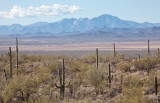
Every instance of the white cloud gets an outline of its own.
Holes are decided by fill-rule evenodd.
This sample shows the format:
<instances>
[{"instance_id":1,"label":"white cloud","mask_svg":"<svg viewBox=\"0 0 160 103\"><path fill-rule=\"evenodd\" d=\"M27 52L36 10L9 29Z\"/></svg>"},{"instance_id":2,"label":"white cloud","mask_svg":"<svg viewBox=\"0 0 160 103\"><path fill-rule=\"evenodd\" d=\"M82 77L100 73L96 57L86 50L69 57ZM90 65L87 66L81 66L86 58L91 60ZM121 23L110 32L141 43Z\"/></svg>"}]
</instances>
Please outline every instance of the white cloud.
<instances>
[{"instance_id":1,"label":"white cloud","mask_svg":"<svg viewBox=\"0 0 160 103\"><path fill-rule=\"evenodd\" d=\"M35 7L31 6L26 9L16 5L14 6L13 7L10 11L0 11L0 18L20 18L31 17L46 16L54 16L67 14L74 13L82 9L78 6L73 5L71 6L69 5L55 4L51 6L43 5L39 7Z\"/></svg>"}]
</instances>

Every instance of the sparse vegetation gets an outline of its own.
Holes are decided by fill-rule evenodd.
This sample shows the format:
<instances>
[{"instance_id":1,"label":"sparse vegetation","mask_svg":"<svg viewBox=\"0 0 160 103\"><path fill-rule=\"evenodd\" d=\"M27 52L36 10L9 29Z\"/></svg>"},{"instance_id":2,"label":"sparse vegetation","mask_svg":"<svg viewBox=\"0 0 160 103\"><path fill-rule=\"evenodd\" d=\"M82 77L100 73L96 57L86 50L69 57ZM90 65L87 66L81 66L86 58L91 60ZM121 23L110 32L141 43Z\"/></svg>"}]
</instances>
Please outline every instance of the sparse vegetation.
<instances>
[{"instance_id":1,"label":"sparse vegetation","mask_svg":"<svg viewBox=\"0 0 160 103\"><path fill-rule=\"evenodd\" d=\"M9 78L10 72L10 66L9 62L10 58L8 54L0 57L0 102L3 103L17 102L22 103L54 103L60 102L71 103L79 103L83 102L86 103L91 102L95 103L99 102L118 103L156 103L156 96L160 95L160 89L159 85L160 81L160 68L159 70L160 61L158 57L146 57L138 59L133 58L129 59L125 59L122 54L116 54L115 59L112 55L102 56L98 53L98 70L96 67L96 55L91 55L81 58L73 58L65 56L45 56L35 55L19 54L19 60L18 75L16 69L16 57L14 52L12 52L12 59L13 63L12 67L13 69L12 78ZM63 86L62 81L65 77L65 91L62 96ZM65 64L65 75L61 72L59 72ZM65 62L62 66L62 58L65 58ZM148 68L150 70L149 75L147 72ZM56 88L57 85L60 89ZM55 82L57 84L55 87Z\"/></svg>"}]
</instances>

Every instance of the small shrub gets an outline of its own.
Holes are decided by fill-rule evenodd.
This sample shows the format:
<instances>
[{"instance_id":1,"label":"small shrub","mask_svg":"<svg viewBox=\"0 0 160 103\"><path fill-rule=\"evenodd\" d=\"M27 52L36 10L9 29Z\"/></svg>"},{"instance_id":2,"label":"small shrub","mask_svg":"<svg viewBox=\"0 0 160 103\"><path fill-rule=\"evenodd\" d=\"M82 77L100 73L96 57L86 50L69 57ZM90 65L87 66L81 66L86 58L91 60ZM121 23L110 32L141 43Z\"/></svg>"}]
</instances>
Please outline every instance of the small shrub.
<instances>
[{"instance_id":1,"label":"small shrub","mask_svg":"<svg viewBox=\"0 0 160 103\"><path fill-rule=\"evenodd\" d=\"M58 69L62 68L60 64L59 63L54 61L55 62L51 62L43 65L42 67L36 68L36 71L40 73L55 73L59 70Z\"/></svg>"},{"instance_id":2,"label":"small shrub","mask_svg":"<svg viewBox=\"0 0 160 103\"><path fill-rule=\"evenodd\" d=\"M96 62L96 57L92 55L89 55L87 56L82 60L86 63L92 64Z\"/></svg>"},{"instance_id":3,"label":"small shrub","mask_svg":"<svg viewBox=\"0 0 160 103\"><path fill-rule=\"evenodd\" d=\"M112 55L107 55L106 58L106 62L109 62L114 59Z\"/></svg>"},{"instance_id":4,"label":"small shrub","mask_svg":"<svg viewBox=\"0 0 160 103\"><path fill-rule=\"evenodd\" d=\"M93 68L95 69L91 69L88 74L88 78L90 82L94 87L96 92L96 94L102 93L104 90L106 84L107 84L106 80L107 78L107 74L105 70L106 69L101 68L97 69Z\"/></svg>"},{"instance_id":5,"label":"small shrub","mask_svg":"<svg viewBox=\"0 0 160 103\"><path fill-rule=\"evenodd\" d=\"M30 56L29 57L29 62L40 62L42 60L42 56L38 55L32 55Z\"/></svg>"},{"instance_id":6,"label":"small shrub","mask_svg":"<svg viewBox=\"0 0 160 103\"><path fill-rule=\"evenodd\" d=\"M37 74L38 79L38 83L43 84L49 82L47 81L51 81L51 75L47 73L41 73Z\"/></svg>"},{"instance_id":7,"label":"small shrub","mask_svg":"<svg viewBox=\"0 0 160 103\"><path fill-rule=\"evenodd\" d=\"M73 62L71 66L72 67L70 67L72 72L83 72L87 71L90 67L89 64L78 62Z\"/></svg>"},{"instance_id":8,"label":"small shrub","mask_svg":"<svg viewBox=\"0 0 160 103\"><path fill-rule=\"evenodd\" d=\"M133 63L134 67L138 70L144 70L154 68L157 63L158 63L158 59L157 58L153 58L147 57L148 58L137 59L133 61Z\"/></svg>"},{"instance_id":9,"label":"small shrub","mask_svg":"<svg viewBox=\"0 0 160 103\"><path fill-rule=\"evenodd\" d=\"M130 71L131 66L132 66L130 62L126 61L122 61L118 63L117 66L118 69L123 70L127 72L128 71Z\"/></svg>"},{"instance_id":10,"label":"small shrub","mask_svg":"<svg viewBox=\"0 0 160 103\"><path fill-rule=\"evenodd\" d=\"M145 80L145 86L149 88L146 89L151 88L149 89L154 90L155 86L154 83L155 85L155 81L154 80L156 75L159 86L160 84L160 76L158 72L152 71L151 70L149 77L148 76ZM158 91L160 95L160 88L158 86Z\"/></svg>"},{"instance_id":11,"label":"small shrub","mask_svg":"<svg viewBox=\"0 0 160 103\"><path fill-rule=\"evenodd\" d=\"M28 63L33 62L39 62L43 60L43 56L37 55L31 55L21 54L19 58L20 58L19 61L26 62L30 62Z\"/></svg>"},{"instance_id":12,"label":"small shrub","mask_svg":"<svg viewBox=\"0 0 160 103\"><path fill-rule=\"evenodd\" d=\"M6 85L4 89L3 89L1 94L3 98L5 103L8 102L13 102L15 98L18 99L20 97L19 101L20 100L24 101L28 101L31 95L36 92L37 88L36 90L37 85L36 80L35 78L32 78L29 76L17 75L19 76L13 76L13 78L9 81L8 85Z\"/></svg>"},{"instance_id":13,"label":"small shrub","mask_svg":"<svg viewBox=\"0 0 160 103\"><path fill-rule=\"evenodd\" d=\"M144 103L149 102L149 100L143 96L143 88L144 84L143 80L141 80L137 77L135 77L129 76L125 78L123 82L122 89L123 96L120 96L117 100L116 98L115 103Z\"/></svg>"},{"instance_id":14,"label":"small shrub","mask_svg":"<svg viewBox=\"0 0 160 103\"><path fill-rule=\"evenodd\" d=\"M121 59L125 58L123 56L125 55L121 54L118 54L116 57L116 58Z\"/></svg>"}]
</instances>

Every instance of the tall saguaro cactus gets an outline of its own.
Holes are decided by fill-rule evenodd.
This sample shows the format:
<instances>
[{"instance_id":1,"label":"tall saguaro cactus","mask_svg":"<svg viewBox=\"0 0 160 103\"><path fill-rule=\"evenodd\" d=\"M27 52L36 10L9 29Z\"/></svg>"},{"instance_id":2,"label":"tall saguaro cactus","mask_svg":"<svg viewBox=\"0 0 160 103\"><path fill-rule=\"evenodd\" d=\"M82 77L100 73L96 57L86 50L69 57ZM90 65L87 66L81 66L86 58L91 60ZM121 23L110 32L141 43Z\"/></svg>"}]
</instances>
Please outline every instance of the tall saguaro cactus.
<instances>
[{"instance_id":1,"label":"tall saguaro cactus","mask_svg":"<svg viewBox=\"0 0 160 103\"><path fill-rule=\"evenodd\" d=\"M157 53L159 59L159 47Z\"/></svg>"},{"instance_id":2,"label":"tall saguaro cactus","mask_svg":"<svg viewBox=\"0 0 160 103\"><path fill-rule=\"evenodd\" d=\"M113 78L113 74L112 76L111 73L110 62L109 64L109 69L108 76L109 84L109 88L111 88L111 82Z\"/></svg>"},{"instance_id":3,"label":"tall saguaro cactus","mask_svg":"<svg viewBox=\"0 0 160 103\"><path fill-rule=\"evenodd\" d=\"M155 78L155 83L154 81L155 85L155 93L157 96L158 90L158 83L156 75Z\"/></svg>"},{"instance_id":4,"label":"tall saguaro cactus","mask_svg":"<svg viewBox=\"0 0 160 103\"><path fill-rule=\"evenodd\" d=\"M98 70L98 58L99 60L98 55L98 48L96 48L96 67Z\"/></svg>"},{"instance_id":5,"label":"tall saguaro cactus","mask_svg":"<svg viewBox=\"0 0 160 103\"><path fill-rule=\"evenodd\" d=\"M18 74L18 38L16 38L16 50L17 62L17 76Z\"/></svg>"},{"instance_id":6,"label":"tall saguaro cactus","mask_svg":"<svg viewBox=\"0 0 160 103\"><path fill-rule=\"evenodd\" d=\"M109 65L109 71L108 75L109 83L111 83L112 78L113 80L113 75L111 75L111 71L110 62Z\"/></svg>"},{"instance_id":7,"label":"tall saguaro cactus","mask_svg":"<svg viewBox=\"0 0 160 103\"><path fill-rule=\"evenodd\" d=\"M59 69L59 74L60 86L58 86L55 82L55 86L60 89L61 100L62 99L64 99L65 89L66 85L65 87L65 72L64 59L62 61L62 69ZM67 84L70 85L70 84L71 83Z\"/></svg>"},{"instance_id":8,"label":"tall saguaro cactus","mask_svg":"<svg viewBox=\"0 0 160 103\"><path fill-rule=\"evenodd\" d=\"M148 56L150 56L150 43L148 39Z\"/></svg>"},{"instance_id":9,"label":"tall saguaro cactus","mask_svg":"<svg viewBox=\"0 0 160 103\"><path fill-rule=\"evenodd\" d=\"M10 61L10 78L12 78L12 58L11 47L9 47L9 51Z\"/></svg>"},{"instance_id":10,"label":"tall saguaro cactus","mask_svg":"<svg viewBox=\"0 0 160 103\"><path fill-rule=\"evenodd\" d=\"M114 59L116 56L115 45L115 43L113 43L114 51Z\"/></svg>"}]
</instances>

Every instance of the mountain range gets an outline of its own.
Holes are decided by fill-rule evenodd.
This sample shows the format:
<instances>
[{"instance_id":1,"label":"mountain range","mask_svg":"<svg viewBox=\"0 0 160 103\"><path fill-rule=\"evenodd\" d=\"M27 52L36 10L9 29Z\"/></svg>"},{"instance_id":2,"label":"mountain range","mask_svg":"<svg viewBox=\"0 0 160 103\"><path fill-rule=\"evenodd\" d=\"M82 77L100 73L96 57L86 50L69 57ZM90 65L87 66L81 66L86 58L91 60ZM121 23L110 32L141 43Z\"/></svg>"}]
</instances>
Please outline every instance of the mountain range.
<instances>
[{"instance_id":1,"label":"mountain range","mask_svg":"<svg viewBox=\"0 0 160 103\"><path fill-rule=\"evenodd\" d=\"M113 35L112 31L113 32L115 33L126 32L139 33L139 32L143 33L147 31L148 30L153 31L153 29L159 30L160 23L150 23L148 22L140 23L132 21L123 20L117 17L111 15L105 14L91 19L85 18L76 19L74 18L68 19L64 19L60 21L51 23L45 22L39 22L29 25L24 26L19 24L7 25L1 25L0 28L0 35L44 35L42 36L49 35L55 35L53 36L62 35L68 35L77 34L77 35L89 33L100 33L100 31L103 35L105 31L106 32ZM124 36L122 35L121 35L122 37Z\"/></svg>"}]
</instances>

